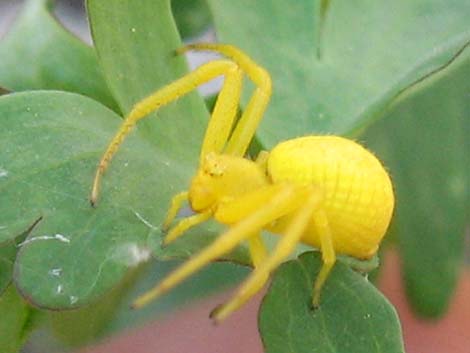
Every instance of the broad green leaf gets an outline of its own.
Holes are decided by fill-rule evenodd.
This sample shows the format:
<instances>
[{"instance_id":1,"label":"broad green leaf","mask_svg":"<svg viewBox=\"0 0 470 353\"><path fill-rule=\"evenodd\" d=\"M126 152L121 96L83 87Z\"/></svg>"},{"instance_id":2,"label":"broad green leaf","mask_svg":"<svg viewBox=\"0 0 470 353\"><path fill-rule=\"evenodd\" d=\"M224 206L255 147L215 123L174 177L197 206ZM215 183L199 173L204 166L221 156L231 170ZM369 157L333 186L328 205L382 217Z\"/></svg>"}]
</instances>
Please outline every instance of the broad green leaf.
<instances>
[{"instance_id":1,"label":"broad green leaf","mask_svg":"<svg viewBox=\"0 0 470 353\"><path fill-rule=\"evenodd\" d=\"M336 264L322 291L321 306L317 309L312 311L311 304L312 287L321 265L321 260L319 254L305 253L297 260L287 262L276 271L270 288L262 303L259 315L259 326L266 353L342 353L347 352L388 353L404 353L400 324L395 311L382 294L363 276L350 270L347 266L341 263Z\"/></svg>"},{"instance_id":2,"label":"broad green leaf","mask_svg":"<svg viewBox=\"0 0 470 353\"><path fill-rule=\"evenodd\" d=\"M18 294L14 286L10 286L0 297L0 348L2 353L18 353L24 342L25 334L30 313L30 310L23 300Z\"/></svg>"},{"instance_id":3,"label":"broad green leaf","mask_svg":"<svg viewBox=\"0 0 470 353\"><path fill-rule=\"evenodd\" d=\"M128 269L148 260L154 247L160 250L160 235L159 226L171 196L179 187L187 182L192 169L169 158L165 151L157 149L138 131L131 136L113 162L113 166L104 180L101 199L97 208L91 208L88 199L92 178L100 155L120 122L119 117L101 105L85 97L63 92L31 92L0 97L0 112L2 126L7 127L0 132L0 145L4 175L0 180L0 224L4 226L0 231L3 240L8 240L25 231L39 216L43 217L22 244L15 266L15 280L22 293L38 306L49 308L77 307L97 298L119 282ZM193 237L184 237L182 241L197 244L211 240L194 231ZM168 248L169 256L177 252L180 242ZM164 251L158 250L156 255L165 256ZM185 256L192 245L186 245Z\"/></svg>"},{"instance_id":4,"label":"broad green leaf","mask_svg":"<svg viewBox=\"0 0 470 353\"><path fill-rule=\"evenodd\" d=\"M89 47L71 34L57 22L51 13L52 1L48 0L29 0L8 34L0 42L0 85L14 91L21 91L35 89L58 89L82 94L93 98L113 109L117 109L116 104L110 94L98 65L97 58L93 48Z\"/></svg>"},{"instance_id":5,"label":"broad green leaf","mask_svg":"<svg viewBox=\"0 0 470 353\"><path fill-rule=\"evenodd\" d=\"M88 196L95 167L102 151L121 121L113 112L85 97L63 92L31 92L0 97L0 115L1 119L0 146L4 175L0 180L0 224L5 227L0 230L0 237L5 240L13 238L27 229L38 217L43 217L22 245L15 265L15 280L24 295L39 306L51 308L75 307L101 295L121 279L126 270L151 256L146 239L158 236L145 220L159 224L171 194L188 178L188 168L169 159L164 151L156 149L137 132L130 137L106 177L99 206L95 210L89 205Z\"/></svg>"},{"instance_id":6,"label":"broad green leaf","mask_svg":"<svg viewBox=\"0 0 470 353\"><path fill-rule=\"evenodd\" d=\"M163 251L160 247L161 234L159 226L171 196L187 187L195 166L204 127L202 121L206 113L202 100L195 94L159 112L159 120L150 118L146 124L139 124L114 159L102 183L101 199L96 210L90 207L88 200L92 179L97 163L107 144L115 133L121 120L115 114L93 101L76 95L57 92L38 92L6 96L0 99L0 114L4 128L0 134L3 175L0 181L0 225L5 226L0 231L0 241L12 239L29 227L39 217L43 217L22 246L15 265L15 280L23 295L36 305L46 308L67 308L78 307L99 297L120 281L128 269L149 258L153 251L157 257L187 256L211 240L206 230L197 230ZM159 11L162 3L142 4L134 14L120 7L125 2L100 8L101 3L95 7L89 3L90 14L94 20L94 32L103 34L97 42L103 57L103 66L126 111L134 101L164 83L185 70L184 62L168 54L180 45L177 35L165 36L172 31L165 30L172 22L169 11ZM130 20L129 38L115 36L106 23L113 24L110 18L123 25L115 28L128 28L124 25ZM150 49L151 61L139 59L147 52L132 49ZM155 41L154 33L162 33L162 41ZM109 37L99 31L101 25L109 32ZM238 261L246 261L246 251L236 252L245 257ZM117 48L116 43L127 43L128 47ZM114 49L123 49L118 56L113 55ZM111 8L118 12L110 14L106 12ZM154 32L152 26L161 31Z\"/></svg>"},{"instance_id":7,"label":"broad green leaf","mask_svg":"<svg viewBox=\"0 0 470 353\"><path fill-rule=\"evenodd\" d=\"M403 99L383 120L368 131L367 139L389 167L395 184L397 199L395 226L403 264L407 292L415 309L423 315L434 317L443 314L453 293L463 260L465 230L470 223L470 121L470 50L466 49L462 54L449 64L447 68L434 78L423 82L416 89L413 96Z\"/></svg>"},{"instance_id":8,"label":"broad green leaf","mask_svg":"<svg viewBox=\"0 0 470 353\"><path fill-rule=\"evenodd\" d=\"M211 14L206 0L171 0L171 7L180 35L184 38L193 38L209 27L211 20Z\"/></svg>"},{"instance_id":9,"label":"broad green leaf","mask_svg":"<svg viewBox=\"0 0 470 353\"><path fill-rule=\"evenodd\" d=\"M279 1L264 0L254 1L209 0L219 41L235 44L248 53L271 73L274 81L274 95L258 134L262 144L269 148L281 140L315 132L345 134L353 134L381 115L398 94L403 94L414 83L442 66L462 48L470 42L470 28L467 21L470 16L470 2L466 0L449 1L445 0L347 1L302 0L288 3ZM324 22L320 21L322 3L325 10ZM318 45L321 45L321 57L318 57ZM317 40L321 29L321 43Z\"/></svg>"}]
</instances>

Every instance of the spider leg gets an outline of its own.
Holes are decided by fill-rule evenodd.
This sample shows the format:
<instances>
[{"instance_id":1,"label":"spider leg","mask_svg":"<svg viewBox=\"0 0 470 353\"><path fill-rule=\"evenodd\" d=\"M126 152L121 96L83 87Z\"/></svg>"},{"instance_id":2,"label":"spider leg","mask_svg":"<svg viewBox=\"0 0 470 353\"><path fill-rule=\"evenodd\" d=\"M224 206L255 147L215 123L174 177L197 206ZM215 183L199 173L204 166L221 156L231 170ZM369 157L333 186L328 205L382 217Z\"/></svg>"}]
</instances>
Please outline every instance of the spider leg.
<instances>
[{"instance_id":1,"label":"spider leg","mask_svg":"<svg viewBox=\"0 0 470 353\"><path fill-rule=\"evenodd\" d=\"M269 83L265 83L262 87L257 87L253 95L245 109L228 142L225 150L227 154L232 154L238 156L243 156L246 152L265 111L271 95L271 84L269 80Z\"/></svg>"},{"instance_id":2,"label":"spider leg","mask_svg":"<svg viewBox=\"0 0 470 353\"><path fill-rule=\"evenodd\" d=\"M174 195L171 201L170 208L168 209L167 214L163 223L162 228L165 232L168 229L172 221L173 221L181 207L182 203L188 200L189 193L186 191Z\"/></svg>"},{"instance_id":3,"label":"spider leg","mask_svg":"<svg viewBox=\"0 0 470 353\"><path fill-rule=\"evenodd\" d=\"M229 154L240 156L244 155L253 137L266 108L272 93L272 81L268 72L263 68L258 65L249 57L234 46L222 44L202 43L191 44L178 49L179 54L189 50L209 50L217 52L233 60L248 76L253 81L257 87L236 126L227 144L225 152Z\"/></svg>"},{"instance_id":4,"label":"spider leg","mask_svg":"<svg viewBox=\"0 0 470 353\"><path fill-rule=\"evenodd\" d=\"M292 220L286 229L284 234L279 241L273 253L269 256L258 266L255 269L248 279L243 283L235 295L231 300L215 309L210 315L216 322L220 322L240 307L264 286L269 277L270 273L276 268L294 251L295 247L300 240L312 217L322 200L321 195L310 188L311 191L304 191L304 195L301 195L304 202L296 211Z\"/></svg>"},{"instance_id":5,"label":"spider leg","mask_svg":"<svg viewBox=\"0 0 470 353\"><path fill-rule=\"evenodd\" d=\"M248 239L248 242L250 254L254 268L258 268L268 257L268 253L262 238L260 232L258 232ZM266 275L265 278L261 278L257 286L253 287L252 289L250 297L258 292L262 288L269 278L269 275ZM209 314L212 319L218 312L223 305L217 307Z\"/></svg>"},{"instance_id":6,"label":"spider leg","mask_svg":"<svg viewBox=\"0 0 470 353\"><path fill-rule=\"evenodd\" d=\"M321 248L323 263L319 273L316 278L313 289L312 298L312 303L314 308L319 307L321 290L336 260L336 255L334 249L331 232L326 214L323 210L319 210L314 217L314 224L320 239Z\"/></svg>"},{"instance_id":7,"label":"spider leg","mask_svg":"<svg viewBox=\"0 0 470 353\"><path fill-rule=\"evenodd\" d=\"M262 229L267 224L299 207L302 200L296 192L296 188L286 186L283 190L273 196L269 203L265 205L249 216L237 223L220 236L211 244L186 262L178 268L155 287L136 299L133 305L134 308L142 307L152 300L160 296L178 284L186 278L210 262L218 258L231 250L241 242Z\"/></svg>"},{"instance_id":8,"label":"spider leg","mask_svg":"<svg viewBox=\"0 0 470 353\"><path fill-rule=\"evenodd\" d=\"M270 155L269 152L263 150L261 151L260 151L255 161L257 165L261 167L262 170L266 172L267 168L267 162L269 158Z\"/></svg>"},{"instance_id":9,"label":"spider leg","mask_svg":"<svg viewBox=\"0 0 470 353\"><path fill-rule=\"evenodd\" d=\"M242 74L240 69L235 63L225 60L218 60L202 65L185 76L167 85L136 104L125 119L117 133L112 139L100 161L96 172L91 193L90 201L94 206L98 197L100 180L109 163L126 136L140 119L144 118L150 113L190 92L200 85L222 75L226 76L222 90L218 99L203 142L201 154L214 150L219 153L226 142L231 130L237 112L242 80Z\"/></svg>"},{"instance_id":10,"label":"spider leg","mask_svg":"<svg viewBox=\"0 0 470 353\"><path fill-rule=\"evenodd\" d=\"M200 162L202 162L206 155L211 152L221 152L226 144L232 129L234 121L238 111L239 104L242 87L242 83L243 75L242 71L239 67L235 67L227 72L225 77L224 84L218 95L212 114L212 116L208 124L203 141L200 153Z\"/></svg>"},{"instance_id":11,"label":"spider leg","mask_svg":"<svg viewBox=\"0 0 470 353\"><path fill-rule=\"evenodd\" d=\"M210 209L204 212L198 213L189 217L182 219L176 226L169 230L163 242L164 245L167 245L175 240L181 236L185 232L190 228L195 226L208 220L213 214L213 210Z\"/></svg>"},{"instance_id":12,"label":"spider leg","mask_svg":"<svg viewBox=\"0 0 470 353\"><path fill-rule=\"evenodd\" d=\"M260 233L258 232L251 236L248 240L248 242L250 254L253 264L255 268L259 266L267 257L267 250L264 243Z\"/></svg>"}]
</instances>

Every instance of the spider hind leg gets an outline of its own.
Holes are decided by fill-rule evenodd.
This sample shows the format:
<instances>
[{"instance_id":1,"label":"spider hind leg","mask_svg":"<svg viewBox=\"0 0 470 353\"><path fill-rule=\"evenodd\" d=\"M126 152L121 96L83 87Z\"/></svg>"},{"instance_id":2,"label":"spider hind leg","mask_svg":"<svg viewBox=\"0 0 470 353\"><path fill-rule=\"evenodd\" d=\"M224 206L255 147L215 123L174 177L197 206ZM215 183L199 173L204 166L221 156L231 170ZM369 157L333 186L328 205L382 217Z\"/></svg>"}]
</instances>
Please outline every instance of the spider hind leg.
<instances>
[{"instance_id":1,"label":"spider hind leg","mask_svg":"<svg viewBox=\"0 0 470 353\"><path fill-rule=\"evenodd\" d=\"M336 256L333 244L331 231L328 222L326 213L321 209L314 217L314 225L320 237L321 250L323 263L319 273L316 278L313 288L312 297L312 304L314 309L318 307L320 303L320 296L322 288L332 269L336 261Z\"/></svg>"}]
</instances>

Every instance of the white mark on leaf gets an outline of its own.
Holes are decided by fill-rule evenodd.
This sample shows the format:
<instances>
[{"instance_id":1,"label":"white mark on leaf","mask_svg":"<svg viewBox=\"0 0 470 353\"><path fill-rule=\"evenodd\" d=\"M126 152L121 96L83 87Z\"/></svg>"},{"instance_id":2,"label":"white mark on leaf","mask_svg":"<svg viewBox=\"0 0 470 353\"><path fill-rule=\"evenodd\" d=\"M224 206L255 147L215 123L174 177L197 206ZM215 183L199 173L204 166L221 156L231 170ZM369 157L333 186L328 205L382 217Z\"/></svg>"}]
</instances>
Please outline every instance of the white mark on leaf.
<instances>
[{"instance_id":1,"label":"white mark on leaf","mask_svg":"<svg viewBox=\"0 0 470 353\"><path fill-rule=\"evenodd\" d=\"M66 237L60 234L56 234L55 236L55 240L56 239L63 242L70 243L70 240Z\"/></svg>"},{"instance_id":2,"label":"white mark on leaf","mask_svg":"<svg viewBox=\"0 0 470 353\"><path fill-rule=\"evenodd\" d=\"M1 167L0 168L0 178L6 178L8 175L9 174L7 170Z\"/></svg>"},{"instance_id":3,"label":"white mark on leaf","mask_svg":"<svg viewBox=\"0 0 470 353\"><path fill-rule=\"evenodd\" d=\"M79 298L75 296L71 296L69 298L71 306L72 305L74 304L77 303L78 299Z\"/></svg>"},{"instance_id":4,"label":"white mark on leaf","mask_svg":"<svg viewBox=\"0 0 470 353\"><path fill-rule=\"evenodd\" d=\"M56 292L58 294L62 294L63 292L63 285L59 284L57 287Z\"/></svg>"},{"instance_id":5,"label":"white mark on leaf","mask_svg":"<svg viewBox=\"0 0 470 353\"><path fill-rule=\"evenodd\" d=\"M70 239L69 239L65 236L61 234L56 234L51 236L49 235L39 236L28 239L17 245L20 247L27 244L35 241L44 240L57 240L61 242L68 243L70 243Z\"/></svg>"},{"instance_id":6,"label":"white mark on leaf","mask_svg":"<svg viewBox=\"0 0 470 353\"><path fill-rule=\"evenodd\" d=\"M117 247L112 257L114 261L125 265L129 267L134 267L141 263L149 260L151 256L151 252L148 248L140 246L135 243L125 243L127 244L122 244Z\"/></svg>"},{"instance_id":7,"label":"white mark on leaf","mask_svg":"<svg viewBox=\"0 0 470 353\"><path fill-rule=\"evenodd\" d=\"M155 226L148 221L140 214L136 211L134 211L135 216L141 221L148 227L153 230L157 230L159 228Z\"/></svg>"},{"instance_id":8,"label":"white mark on leaf","mask_svg":"<svg viewBox=\"0 0 470 353\"><path fill-rule=\"evenodd\" d=\"M49 270L48 274L49 273L50 275L58 277L61 276L62 272L62 269L60 268L56 268Z\"/></svg>"}]
</instances>

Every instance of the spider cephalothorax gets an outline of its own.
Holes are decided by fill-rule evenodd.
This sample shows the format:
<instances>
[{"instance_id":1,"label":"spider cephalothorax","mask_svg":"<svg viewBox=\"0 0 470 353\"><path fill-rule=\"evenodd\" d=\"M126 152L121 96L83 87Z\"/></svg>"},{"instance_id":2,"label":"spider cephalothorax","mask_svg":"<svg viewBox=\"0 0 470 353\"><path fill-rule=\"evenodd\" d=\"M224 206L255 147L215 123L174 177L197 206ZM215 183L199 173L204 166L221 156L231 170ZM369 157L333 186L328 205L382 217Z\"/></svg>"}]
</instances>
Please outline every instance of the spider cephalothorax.
<instances>
[{"instance_id":1,"label":"spider cephalothorax","mask_svg":"<svg viewBox=\"0 0 470 353\"><path fill-rule=\"evenodd\" d=\"M255 163L247 159L240 157L223 154L218 154L211 152L205 156L203 163L191 182L188 195L190 204L193 210L197 212L201 211L210 206L215 206L220 203L228 202L242 195L256 190L268 183L267 177L262 169Z\"/></svg>"}]
</instances>

